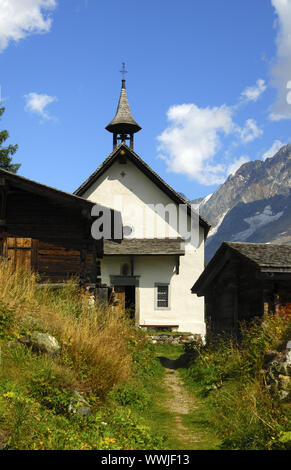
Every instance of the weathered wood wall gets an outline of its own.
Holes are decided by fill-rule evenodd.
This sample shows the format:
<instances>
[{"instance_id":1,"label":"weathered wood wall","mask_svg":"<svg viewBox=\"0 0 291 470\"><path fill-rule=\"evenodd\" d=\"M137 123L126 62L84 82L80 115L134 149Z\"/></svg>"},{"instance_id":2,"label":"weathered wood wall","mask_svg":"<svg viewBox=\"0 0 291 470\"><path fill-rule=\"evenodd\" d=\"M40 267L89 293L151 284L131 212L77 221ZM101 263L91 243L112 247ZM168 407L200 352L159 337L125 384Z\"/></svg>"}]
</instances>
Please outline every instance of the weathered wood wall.
<instances>
[{"instance_id":1,"label":"weathered wood wall","mask_svg":"<svg viewBox=\"0 0 291 470\"><path fill-rule=\"evenodd\" d=\"M84 255L84 262L82 267L81 250L74 250L30 238L17 238L8 236L4 236L1 240L0 245L1 253L3 257L11 261L14 267L21 266L28 270L33 270L39 273L42 281L55 282L62 282L72 277L79 278L83 276L85 283L97 283L97 277L100 276L100 262L96 260L96 268L94 262L94 253L86 252Z\"/></svg>"},{"instance_id":2,"label":"weathered wood wall","mask_svg":"<svg viewBox=\"0 0 291 470\"><path fill-rule=\"evenodd\" d=\"M256 271L245 264L237 262L237 260L231 260L213 280L205 296L206 304L206 316L211 325L211 329L215 332L238 333L239 322L249 320L255 316L263 316L263 297L262 290L263 284L256 276Z\"/></svg>"}]
</instances>

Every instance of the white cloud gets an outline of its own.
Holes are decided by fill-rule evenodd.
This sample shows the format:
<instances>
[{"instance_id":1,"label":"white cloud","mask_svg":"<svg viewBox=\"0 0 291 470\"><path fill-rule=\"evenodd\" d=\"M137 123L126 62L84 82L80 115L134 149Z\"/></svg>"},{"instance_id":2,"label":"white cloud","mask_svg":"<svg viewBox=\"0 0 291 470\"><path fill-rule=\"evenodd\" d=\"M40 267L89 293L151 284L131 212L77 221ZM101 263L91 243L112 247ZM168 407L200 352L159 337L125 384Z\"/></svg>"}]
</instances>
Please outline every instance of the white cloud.
<instances>
[{"instance_id":1,"label":"white cloud","mask_svg":"<svg viewBox=\"0 0 291 470\"><path fill-rule=\"evenodd\" d=\"M284 144L279 140L275 140L271 147L266 151L262 157L262 161L263 159L264 161L268 158L272 158L282 147Z\"/></svg>"},{"instance_id":2,"label":"white cloud","mask_svg":"<svg viewBox=\"0 0 291 470\"><path fill-rule=\"evenodd\" d=\"M169 170L175 173L185 174L192 179L195 179L202 184L209 185L223 183L225 176L225 169L223 165L213 163L213 158L221 146L221 134L229 135L233 130L232 109L224 105L220 107L209 108L200 108L193 104L174 105L169 109L167 115L170 124L158 138L159 144L158 148L160 155L167 163Z\"/></svg>"},{"instance_id":3,"label":"white cloud","mask_svg":"<svg viewBox=\"0 0 291 470\"><path fill-rule=\"evenodd\" d=\"M245 128L241 128L237 126L236 130L239 135L242 142L246 144L254 140L262 135L263 133L262 129L259 128L255 120L253 119L248 119L245 124Z\"/></svg>"},{"instance_id":4,"label":"white cloud","mask_svg":"<svg viewBox=\"0 0 291 470\"><path fill-rule=\"evenodd\" d=\"M33 93L33 92L24 96L26 103L25 110L29 112L37 114L43 118L46 119L55 119L47 113L46 109L48 105L58 100L56 99L58 98L44 94Z\"/></svg>"},{"instance_id":5,"label":"white cloud","mask_svg":"<svg viewBox=\"0 0 291 470\"><path fill-rule=\"evenodd\" d=\"M0 0L0 53L8 46L11 41L18 41L26 37L31 34L38 33L45 33L49 31L51 27L52 20L49 15L49 11L53 10L57 4L56 0Z\"/></svg>"},{"instance_id":6,"label":"white cloud","mask_svg":"<svg viewBox=\"0 0 291 470\"><path fill-rule=\"evenodd\" d=\"M249 157L245 155L244 155L240 157L239 157L228 166L228 174L235 174L238 169L245 163L249 161L250 161Z\"/></svg>"},{"instance_id":7,"label":"white cloud","mask_svg":"<svg viewBox=\"0 0 291 470\"><path fill-rule=\"evenodd\" d=\"M258 99L266 89L267 87L264 80L261 79L257 80L257 81L255 86L251 86L246 88L241 94L241 98L244 100L249 101L257 101Z\"/></svg>"},{"instance_id":8,"label":"white cloud","mask_svg":"<svg viewBox=\"0 0 291 470\"><path fill-rule=\"evenodd\" d=\"M277 36L276 40L277 48L277 55L275 63L271 70L272 84L277 90L277 98L270 111L270 120L277 121L283 119L291 119L291 104L287 98L289 91L287 85L291 78L291 9L291 0L271 0L273 6L276 12L277 18Z\"/></svg>"},{"instance_id":9,"label":"white cloud","mask_svg":"<svg viewBox=\"0 0 291 470\"><path fill-rule=\"evenodd\" d=\"M237 139L244 144L248 143L261 136L263 132L258 126L254 119L248 119L243 128L237 125L233 119L234 107L227 106L200 108L194 104L172 105L167 114L169 125L157 138L159 143L158 147L159 157L165 160L169 171L186 175L191 179L205 185L221 184L230 173L234 173L239 166L250 159L244 155L230 163L229 151L223 151L224 156L217 162L215 158L222 147L222 137L233 135L232 147L237 146Z\"/></svg>"}]
</instances>

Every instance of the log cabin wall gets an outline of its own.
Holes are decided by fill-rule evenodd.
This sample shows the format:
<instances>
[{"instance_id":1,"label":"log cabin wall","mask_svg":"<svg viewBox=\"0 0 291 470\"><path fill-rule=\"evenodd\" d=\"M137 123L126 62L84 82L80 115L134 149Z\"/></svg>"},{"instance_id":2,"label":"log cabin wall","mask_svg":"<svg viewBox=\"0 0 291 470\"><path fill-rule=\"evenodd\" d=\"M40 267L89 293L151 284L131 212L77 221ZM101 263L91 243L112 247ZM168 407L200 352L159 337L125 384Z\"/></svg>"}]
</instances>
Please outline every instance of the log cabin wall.
<instances>
[{"instance_id":1,"label":"log cabin wall","mask_svg":"<svg viewBox=\"0 0 291 470\"><path fill-rule=\"evenodd\" d=\"M20 265L27 269L31 269L39 273L42 281L51 283L62 282L73 276L78 277L83 285L96 286L101 284L99 259L103 256L103 240L94 240L91 235L91 227L94 220L91 216L93 203L55 189L34 182L0 169L0 206L1 210L0 225L0 246L1 254L12 262L15 267Z\"/></svg>"},{"instance_id":2,"label":"log cabin wall","mask_svg":"<svg viewBox=\"0 0 291 470\"><path fill-rule=\"evenodd\" d=\"M42 282L51 284L63 282L73 276L79 278L80 284L105 300L109 295L109 290L101 283L100 260L103 256L104 248L103 238L96 240L92 237L91 230L94 220L108 212L107 208L78 196L49 187L10 172L0 168L0 254L11 260L14 266L21 265L27 269L31 269L39 273ZM111 223L111 239L117 241L114 235L122 233L122 220L120 212L110 209Z\"/></svg>"},{"instance_id":3,"label":"log cabin wall","mask_svg":"<svg viewBox=\"0 0 291 470\"><path fill-rule=\"evenodd\" d=\"M33 246L32 239L28 238L18 238L6 237L2 239L2 250L1 254L5 259L9 259L11 263L15 269L18 267L22 267L27 270L31 270L32 258Z\"/></svg>"},{"instance_id":4,"label":"log cabin wall","mask_svg":"<svg viewBox=\"0 0 291 470\"><path fill-rule=\"evenodd\" d=\"M223 332L227 334L239 334L239 322L244 321L248 321L255 316L263 316L262 282L257 278L255 269L233 257L212 281L205 296L206 302L206 317L213 333Z\"/></svg>"},{"instance_id":5,"label":"log cabin wall","mask_svg":"<svg viewBox=\"0 0 291 470\"><path fill-rule=\"evenodd\" d=\"M38 273L42 282L56 283L63 282L73 277L79 279L82 275L81 271L82 267L81 262L81 250L74 250L30 238L17 238L5 235L0 241L0 245L1 255L12 263L14 267L22 267L27 270L32 270ZM94 259L94 253L86 252L85 254L83 278L86 284L94 283L94 273L95 266ZM100 277L100 260L96 261L96 277ZM97 279L95 281L98 285Z\"/></svg>"},{"instance_id":6,"label":"log cabin wall","mask_svg":"<svg viewBox=\"0 0 291 470\"><path fill-rule=\"evenodd\" d=\"M253 267L247 263L240 262L240 270L238 278L238 321L248 321L256 316L262 316L264 312L263 299L263 285L261 281L257 279L257 270Z\"/></svg>"},{"instance_id":7,"label":"log cabin wall","mask_svg":"<svg viewBox=\"0 0 291 470\"><path fill-rule=\"evenodd\" d=\"M270 314L279 315L288 319L291 315L291 246L287 245L223 242L192 288L192 292L200 296L205 296L206 304L206 314L211 331L215 333L220 332L239 334L239 323L243 321L249 322L255 318Z\"/></svg>"},{"instance_id":8,"label":"log cabin wall","mask_svg":"<svg viewBox=\"0 0 291 470\"><path fill-rule=\"evenodd\" d=\"M80 247L84 238L86 240L87 230L85 218L81 217L77 210L69 207L67 208L56 201L49 201L45 198L41 196L20 191L15 191L7 196L7 219L8 228L7 232L14 235L17 234L22 238L26 237L36 239L56 242L58 239L61 246L76 245ZM32 233L37 236L31 237Z\"/></svg>"}]
</instances>

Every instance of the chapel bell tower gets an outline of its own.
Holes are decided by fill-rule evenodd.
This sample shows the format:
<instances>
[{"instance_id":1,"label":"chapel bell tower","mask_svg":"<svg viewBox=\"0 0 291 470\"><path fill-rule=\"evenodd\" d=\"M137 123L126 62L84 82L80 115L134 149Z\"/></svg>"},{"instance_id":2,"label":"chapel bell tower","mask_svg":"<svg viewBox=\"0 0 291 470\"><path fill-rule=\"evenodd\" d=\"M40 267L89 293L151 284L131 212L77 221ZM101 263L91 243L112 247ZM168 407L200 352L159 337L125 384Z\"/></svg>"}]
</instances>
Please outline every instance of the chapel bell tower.
<instances>
[{"instance_id":1,"label":"chapel bell tower","mask_svg":"<svg viewBox=\"0 0 291 470\"><path fill-rule=\"evenodd\" d=\"M142 129L139 125L133 118L131 114L127 97L126 86L126 81L124 77L126 72L125 67L125 63L122 64L123 67L121 72L123 75L121 91L120 97L115 117L113 119L106 127L109 132L113 133L113 149L115 149L119 143L123 142L130 141L130 148L133 149L134 143L134 134L138 132Z\"/></svg>"}]
</instances>

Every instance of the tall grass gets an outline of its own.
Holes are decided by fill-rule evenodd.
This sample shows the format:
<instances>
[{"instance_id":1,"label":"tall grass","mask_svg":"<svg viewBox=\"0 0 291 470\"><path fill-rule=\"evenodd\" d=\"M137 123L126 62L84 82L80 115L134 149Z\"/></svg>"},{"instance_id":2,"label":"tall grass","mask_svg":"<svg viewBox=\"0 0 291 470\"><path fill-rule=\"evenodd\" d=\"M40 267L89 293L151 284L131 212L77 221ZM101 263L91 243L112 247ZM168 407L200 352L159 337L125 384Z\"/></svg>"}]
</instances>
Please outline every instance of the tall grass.
<instances>
[{"instance_id":1,"label":"tall grass","mask_svg":"<svg viewBox=\"0 0 291 470\"><path fill-rule=\"evenodd\" d=\"M225 338L216 338L203 349L197 349L192 352L193 360L186 373L186 381L205 398L209 409L210 424L222 440L222 447L229 449L265 449L280 448L280 439L283 434L290 431L291 404L281 402L276 392L270 393L266 386L263 369L267 350L285 350L287 340L291 338L291 319L271 315L261 319L255 319L251 325L241 325L242 337L240 342Z\"/></svg>"},{"instance_id":2,"label":"tall grass","mask_svg":"<svg viewBox=\"0 0 291 470\"><path fill-rule=\"evenodd\" d=\"M8 261L0 261L0 268L0 450L4 443L10 449L64 449L76 450L83 449L159 449L163 447L164 438L146 424L140 412L148 409L153 391L145 387L146 377L156 378L158 373L151 349L142 332L138 332L128 318L97 302L93 304L88 294L78 287L77 282L72 279L61 289L56 290L40 286L37 275L19 269L15 271ZM29 335L33 332L46 332L56 337L61 344L61 352L55 357L36 353L18 340L24 335ZM85 418L72 411L70 405L76 401L76 391L83 392L93 414Z\"/></svg>"},{"instance_id":3,"label":"tall grass","mask_svg":"<svg viewBox=\"0 0 291 470\"><path fill-rule=\"evenodd\" d=\"M28 334L33 331L48 332L57 337L62 347L61 354L63 362L75 369L79 382L79 388L96 393L102 397L117 384L125 382L131 373L131 363L130 344L136 334L128 319L123 316L112 311L111 307L105 307L98 304L92 305L88 294L81 290L74 281L69 281L62 290L54 290L40 286L36 275L19 269L14 270L8 261L1 261L0 266L0 303L2 307L13 311L13 335Z\"/></svg>"}]
</instances>

